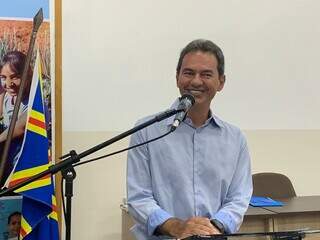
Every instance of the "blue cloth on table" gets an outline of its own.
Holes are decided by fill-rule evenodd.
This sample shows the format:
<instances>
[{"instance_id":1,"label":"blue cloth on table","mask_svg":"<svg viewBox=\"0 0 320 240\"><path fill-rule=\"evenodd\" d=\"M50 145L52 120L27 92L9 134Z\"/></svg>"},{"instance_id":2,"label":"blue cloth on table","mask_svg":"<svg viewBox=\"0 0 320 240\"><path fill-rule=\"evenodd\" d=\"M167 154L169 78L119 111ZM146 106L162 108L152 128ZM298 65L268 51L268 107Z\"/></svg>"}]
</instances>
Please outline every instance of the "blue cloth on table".
<instances>
[{"instance_id":1,"label":"blue cloth on table","mask_svg":"<svg viewBox=\"0 0 320 240\"><path fill-rule=\"evenodd\" d=\"M268 197L252 196L250 200L250 205L254 207L272 207L281 206L285 205L280 201L277 201L272 199Z\"/></svg>"}]
</instances>

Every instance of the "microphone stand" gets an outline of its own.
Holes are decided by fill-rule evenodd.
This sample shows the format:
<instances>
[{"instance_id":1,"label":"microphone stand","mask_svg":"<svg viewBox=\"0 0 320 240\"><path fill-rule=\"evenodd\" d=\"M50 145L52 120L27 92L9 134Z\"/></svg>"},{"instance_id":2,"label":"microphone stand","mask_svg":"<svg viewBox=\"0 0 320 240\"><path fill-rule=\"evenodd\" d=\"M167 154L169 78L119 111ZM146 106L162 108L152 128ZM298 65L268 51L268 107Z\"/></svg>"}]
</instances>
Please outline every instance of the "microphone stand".
<instances>
[{"instance_id":1,"label":"microphone stand","mask_svg":"<svg viewBox=\"0 0 320 240\"><path fill-rule=\"evenodd\" d=\"M148 126L161 121L167 118L185 110L181 109L170 109L141 124L138 125L133 128L110 139L87 150L79 154L77 154L75 150L72 150L67 154L60 158L64 160L58 163L51 166L46 170L38 174L31 177L26 180L11 187L0 191L0 197L4 196L12 192L49 174L54 175L61 170L62 176L65 180L65 196L67 200L66 202L65 225L66 223L66 240L71 240L71 211L73 191L73 181L76 177L76 173L74 169L73 164L77 163L83 158L116 142Z\"/></svg>"}]
</instances>

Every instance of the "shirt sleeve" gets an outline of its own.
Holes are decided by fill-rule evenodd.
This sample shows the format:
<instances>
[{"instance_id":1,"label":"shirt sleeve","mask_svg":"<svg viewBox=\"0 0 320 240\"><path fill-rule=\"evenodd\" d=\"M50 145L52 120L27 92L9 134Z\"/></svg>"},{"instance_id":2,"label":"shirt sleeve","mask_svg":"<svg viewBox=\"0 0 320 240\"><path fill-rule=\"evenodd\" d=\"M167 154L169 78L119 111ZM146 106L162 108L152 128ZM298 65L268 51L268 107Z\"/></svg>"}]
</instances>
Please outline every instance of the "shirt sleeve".
<instances>
[{"instance_id":1,"label":"shirt sleeve","mask_svg":"<svg viewBox=\"0 0 320 240\"><path fill-rule=\"evenodd\" d=\"M227 233L234 233L238 231L243 220L243 217L248 207L249 203L252 193L252 180L250 158L248 149L246 141L243 135L241 134L242 138L242 142L239 153L238 158L237 165L230 185L228 191L226 199L223 200L222 206L219 210L214 216L214 218L221 222L224 226Z\"/></svg>"},{"instance_id":2,"label":"shirt sleeve","mask_svg":"<svg viewBox=\"0 0 320 240\"><path fill-rule=\"evenodd\" d=\"M149 236L153 235L156 228L167 220L172 217L168 212L160 208L153 196L152 183L149 164L150 164L150 159L147 144L133 149L128 152L127 167L127 186L128 208L129 212L138 223L143 225L147 230ZM144 129L131 136L130 146L132 146L147 141L146 130Z\"/></svg>"}]
</instances>

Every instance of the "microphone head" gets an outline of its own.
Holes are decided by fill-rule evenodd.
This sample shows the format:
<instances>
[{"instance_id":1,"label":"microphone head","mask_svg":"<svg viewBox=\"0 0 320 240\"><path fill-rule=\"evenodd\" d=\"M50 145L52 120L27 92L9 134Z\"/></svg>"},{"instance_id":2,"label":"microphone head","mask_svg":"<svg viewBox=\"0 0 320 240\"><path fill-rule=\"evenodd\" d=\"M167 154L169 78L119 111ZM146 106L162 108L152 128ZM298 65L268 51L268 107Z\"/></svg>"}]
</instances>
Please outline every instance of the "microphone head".
<instances>
[{"instance_id":1,"label":"microphone head","mask_svg":"<svg viewBox=\"0 0 320 240\"><path fill-rule=\"evenodd\" d=\"M193 105L195 102L195 101L194 97L190 94L183 94L179 99L179 104L177 110L179 110L179 111L176 115L173 123L171 127L171 130L174 131L185 118L189 110Z\"/></svg>"},{"instance_id":2,"label":"microphone head","mask_svg":"<svg viewBox=\"0 0 320 240\"><path fill-rule=\"evenodd\" d=\"M194 97L192 97L194 96L188 93L186 93L182 95L179 100L181 101L179 102L185 101L189 101L191 106L194 105L195 101Z\"/></svg>"}]
</instances>

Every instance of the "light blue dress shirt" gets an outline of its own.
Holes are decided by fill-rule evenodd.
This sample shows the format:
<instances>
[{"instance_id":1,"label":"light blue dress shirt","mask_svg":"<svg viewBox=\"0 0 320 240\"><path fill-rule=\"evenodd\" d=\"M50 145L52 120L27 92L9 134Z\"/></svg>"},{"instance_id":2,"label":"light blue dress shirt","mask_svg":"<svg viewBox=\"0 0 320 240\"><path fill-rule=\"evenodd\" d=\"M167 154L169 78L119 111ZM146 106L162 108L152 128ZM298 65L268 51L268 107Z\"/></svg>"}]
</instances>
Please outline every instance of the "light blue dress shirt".
<instances>
[{"instance_id":1,"label":"light blue dress shirt","mask_svg":"<svg viewBox=\"0 0 320 240\"><path fill-rule=\"evenodd\" d=\"M227 232L234 233L239 229L248 206L252 191L252 180L249 154L245 138L239 129L221 120L215 116L211 116L202 127L195 128L190 118L186 118L174 132L164 138L140 147L130 150L128 154L127 171L127 192L129 213L133 216L137 224L131 229L137 239L161 239L153 234L156 228L170 218L175 217L185 220L193 216L200 216L219 220L224 226ZM138 132L131 137L130 146L147 141L168 132L173 121L174 116L146 128ZM142 119L138 124L147 121L154 116ZM177 100L172 107L177 107Z\"/></svg>"}]
</instances>

